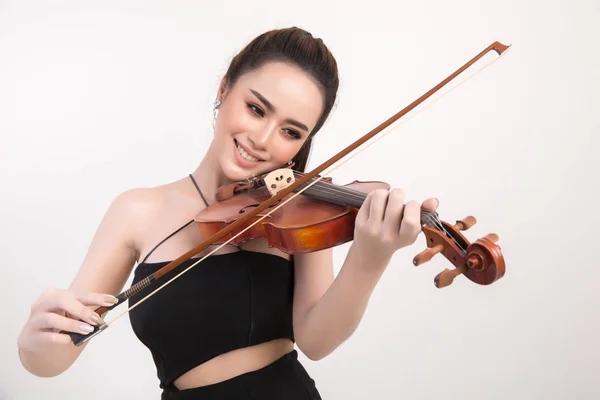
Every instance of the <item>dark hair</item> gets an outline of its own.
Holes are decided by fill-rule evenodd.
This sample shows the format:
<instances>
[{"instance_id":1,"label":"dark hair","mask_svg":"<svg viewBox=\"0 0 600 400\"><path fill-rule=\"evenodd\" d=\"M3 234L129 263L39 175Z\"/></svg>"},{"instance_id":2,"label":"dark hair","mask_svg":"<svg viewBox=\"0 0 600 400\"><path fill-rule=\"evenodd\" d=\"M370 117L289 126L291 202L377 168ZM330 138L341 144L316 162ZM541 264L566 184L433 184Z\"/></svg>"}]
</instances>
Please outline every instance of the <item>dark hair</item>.
<instances>
[{"instance_id":1,"label":"dark hair","mask_svg":"<svg viewBox=\"0 0 600 400\"><path fill-rule=\"evenodd\" d=\"M295 164L293 169L301 172L305 171L312 144L312 138L320 129L328 117L336 99L339 82L337 64L336 60L320 38L314 38L311 33L296 27L271 30L260 35L247 44L232 60L225 76L225 82L227 86L233 86L238 78L245 73L260 67L264 64L271 61L279 61L288 62L298 67L309 74L320 84L324 97L324 108L321 116L305 143L292 160Z\"/></svg>"}]
</instances>

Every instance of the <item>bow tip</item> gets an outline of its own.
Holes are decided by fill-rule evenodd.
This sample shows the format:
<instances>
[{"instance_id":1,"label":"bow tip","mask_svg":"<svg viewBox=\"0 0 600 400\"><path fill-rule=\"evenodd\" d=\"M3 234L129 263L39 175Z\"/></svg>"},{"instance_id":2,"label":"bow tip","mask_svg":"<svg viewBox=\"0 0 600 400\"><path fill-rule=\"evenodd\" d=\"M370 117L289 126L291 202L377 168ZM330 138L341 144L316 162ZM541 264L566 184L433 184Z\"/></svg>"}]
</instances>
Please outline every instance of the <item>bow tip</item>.
<instances>
[{"instance_id":1,"label":"bow tip","mask_svg":"<svg viewBox=\"0 0 600 400\"><path fill-rule=\"evenodd\" d=\"M501 55L509 49L512 45L513 44L505 45L498 41L496 41L492 46L494 50L499 54L497 55Z\"/></svg>"}]
</instances>

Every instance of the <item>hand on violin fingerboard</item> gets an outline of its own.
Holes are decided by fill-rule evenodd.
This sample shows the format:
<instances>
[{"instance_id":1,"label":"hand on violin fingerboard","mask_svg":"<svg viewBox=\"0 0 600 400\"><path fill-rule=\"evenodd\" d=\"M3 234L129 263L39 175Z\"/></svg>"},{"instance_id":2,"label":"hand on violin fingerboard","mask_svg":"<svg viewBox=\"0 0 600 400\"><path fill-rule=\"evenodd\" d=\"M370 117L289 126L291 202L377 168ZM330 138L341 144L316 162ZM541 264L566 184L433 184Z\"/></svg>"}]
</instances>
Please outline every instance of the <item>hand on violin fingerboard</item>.
<instances>
[{"instance_id":1,"label":"hand on violin fingerboard","mask_svg":"<svg viewBox=\"0 0 600 400\"><path fill-rule=\"evenodd\" d=\"M438 200L434 198L427 199L422 206L416 201L412 200L405 202L405 195L402 189L397 188L390 191L383 189L377 189L370 192L358 212L355 223L354 244L358 251L366 255L383 259L390 259L394 252L415 242L422 230L421 219L421 207L425 208L430 211L436 211L439 204Z\"/></svg>"}]
</instances>

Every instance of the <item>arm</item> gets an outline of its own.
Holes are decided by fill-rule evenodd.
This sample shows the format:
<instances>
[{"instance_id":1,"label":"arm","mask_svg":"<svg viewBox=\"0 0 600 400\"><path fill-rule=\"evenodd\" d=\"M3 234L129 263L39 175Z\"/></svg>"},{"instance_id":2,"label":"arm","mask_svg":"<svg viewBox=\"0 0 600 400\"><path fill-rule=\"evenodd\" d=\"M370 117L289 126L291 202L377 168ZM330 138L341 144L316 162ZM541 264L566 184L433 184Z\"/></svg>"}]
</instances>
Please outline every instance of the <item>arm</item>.
<instances>
[{"instance_id":1,"label":"arm","mask_svg":"<svg viewBox=\"0 0 600 400\"><path fill-rule=\"evenodd\" d=\"M93 321L93 309L110 303L111 295L118 294L125 284L137 257L134 230L140 194L135 189L120 195L113 201L96 232L83 262L68 290L48 289L32 304L31 313L18 338L19 355L23 366L31 373L38 376L47 377L59 375L70 367L80 355L87 343L79 347L74 346L69 335L57 333L62 329L80 333L81 320L87 321L90 325L98 323Z\"/></svg>"},{"instance_id":2,"label":"arm","mask_svg":"<svg viewBox=\"0 0 600 400\"><path fill-rule=\"evenodd\" d=\"M356 218L354 239L344 263L337 277L333 278L332 257L331 249L295 257L296 269L296 279L294 313L294 328L297 345L307 357L313 360L322 359L331 353L354 332L363 316L373 291L396 250L413 243L421 230L420 219L420 204L411 201L405 205L402 191L396 190L389 193L385 191L375 191L370 194L361 208ZM435 200L428 200L428 209L437 208Z\"/></svg>"},{"instance_id":3,"label":"arm","mask_svg":"<svg viewBox=\"0 0 600 400\"><path fill-rule=\"evenodd\" d=\"M334 280L330 249L317 253L295 256L296 272L296 281L294 311L294 325L295 335L298 346L309 359L314 360L322 359L331 353L355 331L366 310L370 297L387 265L387 260L375 261L371 259L366 259L353 244L339 273Z\"/></svg>"}]
</instances>

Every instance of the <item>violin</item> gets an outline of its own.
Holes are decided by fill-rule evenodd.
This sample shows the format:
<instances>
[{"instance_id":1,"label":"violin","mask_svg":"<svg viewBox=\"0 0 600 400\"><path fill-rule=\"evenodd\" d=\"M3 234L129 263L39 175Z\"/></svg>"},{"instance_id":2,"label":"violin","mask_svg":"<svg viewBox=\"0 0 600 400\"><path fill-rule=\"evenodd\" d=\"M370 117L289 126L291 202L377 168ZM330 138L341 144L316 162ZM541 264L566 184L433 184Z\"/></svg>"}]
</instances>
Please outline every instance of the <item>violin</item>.
<instances>
[{"instance_id":1,"label":"violin","mask_svg":"<svg viewBox=\"0 0 600 400\"><path fill-rule=\"evenodd\" d=\"M313 178L310 183L293 190L298 196L289 195L286 206L271 211L282 199L267 208L268 212L262 212L254 215L249 230L242 226L215 240L212 244L229 244L238 245L246 241L259 238L266 238L269 245L289 254L300 254L334 247L352 240L356 216L368 193L377 189L390 189L390 185L384 182L371 181L367 182L356 181L344 186L333 184L331 178L319 179ZM449 286L457 275L463 274L470 280L481 285L489 285L502 277L505 272L505 262L500 248L497 244L498 235L491 233L471 244L461 232L468 230L477 222L472 215L451 224L439 219L438 213L421 208L421 223L428 248L413 258L413 265L419 266L441 253L455 266L454 270L446 269L434 278L434 285L439 288ZM198 213L194 219L203 237L219 236L219 232L256 207L265 202L303 175L290 169L280 169L242 183L235 183L219 188L216 203Z\"/></svg>"},{"instance_id":2,"label":"violin","mask_svg":"<svg viewBox=\"0 0 600 400\"><path fill-rule=\"evenodd\" d=\"M269 245L289 254L300 254L330 248L352 240L356 215L370 191L381 188L389 190L391 186L385 182L371 181L366 182L356 181L346 185L335 185L330 178L321 175L323 171L336 163L413 109L493 49L500 56L510 47L496 41L430 90L374 129L308 173L295 172L290 166L218 188L216 203L198 213L194 219L205 240L195 247L118 295L118 302L110 307L98 307L95 312L101 315L121 304L144 289L158 282L163 276L212 245L220 246L153 291L112 321L94 327L94 331L86 335L68 332L74 344L79 346L96 336L121 316L227 244L238 244L261 237L266 238ZM414 257L413 264L418 267L438 254L443 255L455 268L451 270L445 269L434 278L435 287L442 288L448 286L461 274L478 285L490 285L505 275L505 262L500 248L497 244L498 235L491 233L471 243L461 232L467 230L477 222L471 215L453 224L440 220L438 213L421 208L421 222L427 248Z\"/></svg>"}]
</instances>

